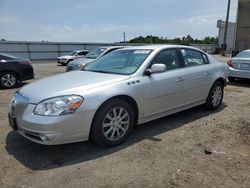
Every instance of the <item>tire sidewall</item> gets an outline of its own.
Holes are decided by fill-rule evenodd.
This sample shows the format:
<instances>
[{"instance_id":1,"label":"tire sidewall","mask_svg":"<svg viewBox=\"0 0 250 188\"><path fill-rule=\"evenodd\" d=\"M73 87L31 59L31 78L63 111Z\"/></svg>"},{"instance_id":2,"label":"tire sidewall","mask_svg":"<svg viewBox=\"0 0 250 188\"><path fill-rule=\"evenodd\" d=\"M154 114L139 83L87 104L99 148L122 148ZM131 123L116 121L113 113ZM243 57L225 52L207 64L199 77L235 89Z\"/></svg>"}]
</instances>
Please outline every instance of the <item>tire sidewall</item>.
<instances>
[{"instance_id":1,"label":"tire sidewall","mask_svg":"<svg viewBox=\"0 0 250 188\"><path fill-rule=\"evenodd\" d=\"M224 94L224 87L222 83L218 81L216 81L212 86L209 92L209 95L208 96L205 104L206 106L209 110L216 110L220 107L223 100ZM217 86L220 86L222 93L221 99L219 104L216 106L214 106L212 102L213 98L212 98L214 90Z\"/></svg>"},{"instance_id":2,"label":"tire sidewall","mask_svg":"<svg viewBox=\"0 0 250 188\"><path fill-rule=\"evenodd\" d=\"M117 145L121 143L127 138L133 127L134 123L134 114L133 109L128 103L123 100L117 99L107 102L103 105L100 108L96 113L93 120L91 137L92 137L95 142L100 145L107 146L113 146ZM107 139L104 135L102 124L105 117L108 112L115 107L120 107L125 108L129 115L129 126L127 131L123 136L123 137L118 140L114 141L111 141Z\"/></svg>"}]
</instances>

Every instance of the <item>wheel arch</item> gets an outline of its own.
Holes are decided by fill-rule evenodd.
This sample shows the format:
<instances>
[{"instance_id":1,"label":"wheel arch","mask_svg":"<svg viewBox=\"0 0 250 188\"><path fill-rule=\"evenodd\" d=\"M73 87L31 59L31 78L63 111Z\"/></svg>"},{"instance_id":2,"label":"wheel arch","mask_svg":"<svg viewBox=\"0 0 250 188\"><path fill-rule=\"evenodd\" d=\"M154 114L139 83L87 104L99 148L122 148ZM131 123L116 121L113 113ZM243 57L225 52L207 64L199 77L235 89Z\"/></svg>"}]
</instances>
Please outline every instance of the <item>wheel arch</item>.
<instances>
[{"instance_id":1,"label":"wheel arch","mask_svg":"<svg viewBox=\"0 0 250 188\"><path fill-rule=\"evenodd\" d=\"M93 117L90 130L89 138L91 138L92 134L93 124L93 122L96 116L102 107L109 102L113 100L118 99L122 100L128 103L133 109L135 117L135 124L139 123L138 122L139 114L139 110L138 105L134 98L130 97L132 96L124 95L116 95L118 96L114 96L104 101L97 109Z\"/></svg>"},{"instance_id":2,"label":"wheel arch","mask_svg":"<svg viewBox=\"0 0 250 188\"><path fill-rule=\"evenodd\" d=\"M221 77L219 78L217 78L214 82L213 84L218 81L219 82L224 86L228 85L227 84L227 83L226 79L225 79Z\"/></svg>"}]
</instances>

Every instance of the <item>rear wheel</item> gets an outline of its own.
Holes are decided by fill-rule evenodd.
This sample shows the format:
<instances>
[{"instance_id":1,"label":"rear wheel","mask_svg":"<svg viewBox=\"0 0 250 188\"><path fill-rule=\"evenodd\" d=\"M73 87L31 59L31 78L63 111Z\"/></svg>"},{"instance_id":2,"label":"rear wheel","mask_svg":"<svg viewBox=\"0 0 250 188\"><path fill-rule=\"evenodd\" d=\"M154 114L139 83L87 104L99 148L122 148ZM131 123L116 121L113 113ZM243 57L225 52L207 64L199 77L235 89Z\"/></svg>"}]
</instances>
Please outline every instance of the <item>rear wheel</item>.
<instances>
[{"instance_id":1,"label":"rear wheel","mask_svg":"<svg viewBox=\"0 0 250 188\"><path fill-rule=\"evenodd\" d=\"M205 105L207 109L211 110L215 110L219 108L222 102L223 98L224 91L224 87L222 83L218 81L216 81L211 88L209 92L209 94L206 100L206 101Z\"/></svg>"},{"instance_id":2,"label":"rear wheel","mask_svg":"<svg viewBox=\"0 0 250 188\"><path fill-rule=\"evenodd\" d=\"M93 121L92 130L91 134L93 139L97 144L105 146L114 146L119 144L123 142L128 136L133 127L134 123L134 113L132 108L128 103L124 101L119 99L116 99L112 101L109 101L102 106L97 112L95 116Z\"/></svg>"},{"instance_id":3,"label":"rear wheel","mask_svg":"<svg viewBox=\"0 0 250 188\"><path fill-rule=\"evenodd\" d=\"M3 88L11 88L15 87L18 83L19 79L18 81L18 76L13 72L4 72L0 74L0 87Z\"/></svg>"}]
</instances>

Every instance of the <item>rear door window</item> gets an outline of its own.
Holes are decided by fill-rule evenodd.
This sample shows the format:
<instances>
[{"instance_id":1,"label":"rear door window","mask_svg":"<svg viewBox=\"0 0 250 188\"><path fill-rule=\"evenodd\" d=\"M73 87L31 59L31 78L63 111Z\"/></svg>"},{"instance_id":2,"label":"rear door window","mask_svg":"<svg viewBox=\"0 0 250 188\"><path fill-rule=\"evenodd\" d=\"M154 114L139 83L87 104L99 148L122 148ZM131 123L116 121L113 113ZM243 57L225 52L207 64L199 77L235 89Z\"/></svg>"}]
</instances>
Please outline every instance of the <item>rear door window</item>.
<instances>
[{"instance_id":1,"label":"rear door window","mask_svg":"<svg viewBox=\"0 0 250 188\"><path fill-rule=\"evenodd\" d=\"M206 55L198 51L190 49L181 49L181 51L184 61L186 67L191 67L195 66L204 65L209 63L208 59Z\"/></svg>"}]
</instances>

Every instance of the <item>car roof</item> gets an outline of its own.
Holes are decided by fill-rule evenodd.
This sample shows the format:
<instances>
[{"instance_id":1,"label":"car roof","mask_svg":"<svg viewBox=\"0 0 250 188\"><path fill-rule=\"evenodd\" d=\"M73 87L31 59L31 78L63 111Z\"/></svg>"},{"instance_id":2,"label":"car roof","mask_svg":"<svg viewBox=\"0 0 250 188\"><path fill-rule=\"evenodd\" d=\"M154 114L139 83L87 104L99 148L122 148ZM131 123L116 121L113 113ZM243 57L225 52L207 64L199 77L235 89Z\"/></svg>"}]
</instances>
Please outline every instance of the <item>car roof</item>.
<instances>
[{"instance_id":1,"label":"car roof","mask_svg":"<svg viewBox=\"0 0 250 188\"><path fill-rule=\"evenodd\" d=\"M111 49L118 48L116 49L127 47L125 46L101 46L96 48L102 48Z\"/></svg>"},{"instance_id":2,"label":"car roof","mask_svg":"<svg viewBox=\"0 0 250 188\"><path fill-rule=\"evenodd\" d=\"M130 46L125 49L139 49L137 50L141 49L144 50L142 49L146 50L145 49L149 50L153 50L167 48L183 48L196 49L196 50L198 49L193 47L181 45L174 45L164 44L160 44L158 45L151 45L135 46Z\"/></svg>"}]
</instances>

